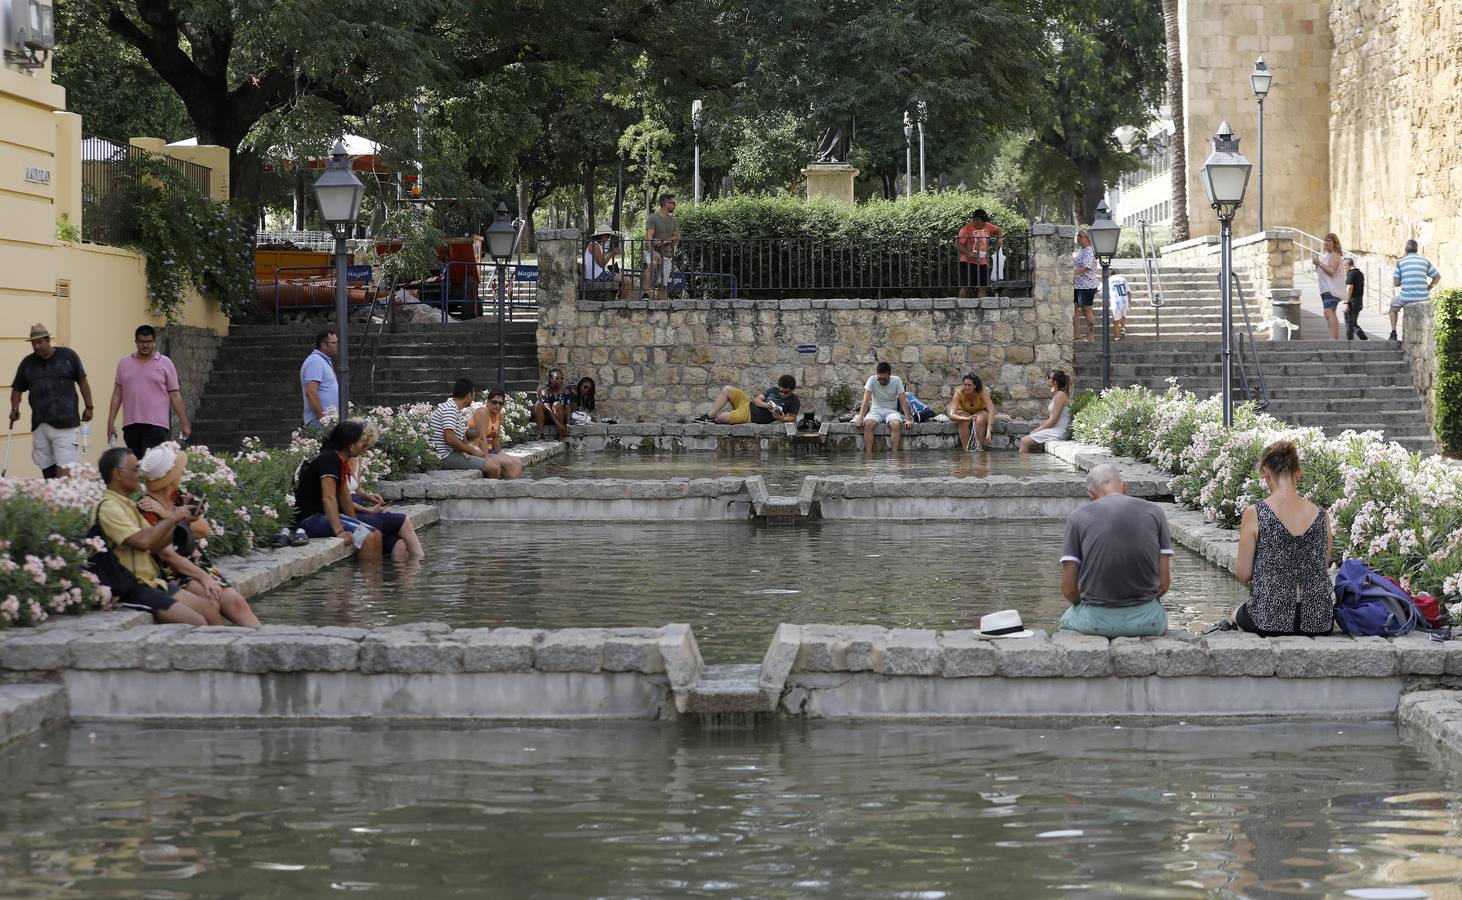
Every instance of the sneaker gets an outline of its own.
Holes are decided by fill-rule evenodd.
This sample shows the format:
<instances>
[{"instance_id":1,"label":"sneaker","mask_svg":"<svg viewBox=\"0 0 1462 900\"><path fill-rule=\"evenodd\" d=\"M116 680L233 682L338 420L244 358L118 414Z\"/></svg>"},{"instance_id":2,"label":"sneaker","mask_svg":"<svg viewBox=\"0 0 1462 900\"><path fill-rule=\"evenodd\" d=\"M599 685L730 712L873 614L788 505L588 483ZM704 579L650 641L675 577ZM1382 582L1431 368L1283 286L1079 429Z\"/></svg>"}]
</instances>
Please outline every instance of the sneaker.
<instances>
[{"instance_id":1,"label":"sneaker","mask_svg":"<svg viewBox=\"0 0 1462 900\"><path fill-rule=\"evenodd\" d=\"M311 540L303 528L298 528L295 531L290 542L291 546L302 546L307 545Z\"/></svg>"},{"instance_id":2,"label":"sneaker","mask_svg":"<svg viewBox=\"0 0 1462 900\"><path fill-rule=\"evenodd\" d=\"M692 422L697 423L710 423L713 421L711 416L707 414L700 414L693 419Z\"/></svg>"},{"instance_id":3,"label":"sneaker","mask_svg":"<svg viewBox=\"0 0 1462 900\"><path fill-rule=\"evenodd\" d=\"M1369 339L1367 334L1362 330L1358 330L1357 335L1358 339L1362 341L1368 341Z\"/></svg>"},{"instance_id":4,"label":"sneaker","mask_svg":"<svg viewBox=\"0 0 1462 900\"><path fill-rule=\"evenodd\" d=\"M1390 333L1388 340L1395 342L1399 340L1397 332L1393 329Z\"/></svg>"},{"instance_id":5,"label":"sneaker","mask_svg":"<svg viewBox=\"0 0 1462 900\"><path fill-rule=\"evenodd\" d=\"M1203 630L1201 634L1205 635L1218 632L1224 632L1237 630L1232 622L1226 620L1222 620Z\"/></svg>"}]
</instances>

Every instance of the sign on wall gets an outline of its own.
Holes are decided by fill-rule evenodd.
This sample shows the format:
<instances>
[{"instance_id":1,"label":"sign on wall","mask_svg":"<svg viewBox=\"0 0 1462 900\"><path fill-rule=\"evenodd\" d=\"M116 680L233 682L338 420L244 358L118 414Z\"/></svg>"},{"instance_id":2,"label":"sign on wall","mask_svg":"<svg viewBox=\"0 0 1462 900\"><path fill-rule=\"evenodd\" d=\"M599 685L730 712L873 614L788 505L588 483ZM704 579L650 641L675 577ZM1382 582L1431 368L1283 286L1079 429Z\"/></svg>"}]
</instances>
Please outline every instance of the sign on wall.
<instances>
[{"instance_id":1,"label":"sign on wall","mask_svg":"<svg viewBox=\"0 0 1462 900\"><path fill-rule=\"evenodd\" d=\"M51 171L47 169L31 166L26 166L25 171L24 180L29 183L48 185L51 183Z\"/></svg>"}]
</instances>

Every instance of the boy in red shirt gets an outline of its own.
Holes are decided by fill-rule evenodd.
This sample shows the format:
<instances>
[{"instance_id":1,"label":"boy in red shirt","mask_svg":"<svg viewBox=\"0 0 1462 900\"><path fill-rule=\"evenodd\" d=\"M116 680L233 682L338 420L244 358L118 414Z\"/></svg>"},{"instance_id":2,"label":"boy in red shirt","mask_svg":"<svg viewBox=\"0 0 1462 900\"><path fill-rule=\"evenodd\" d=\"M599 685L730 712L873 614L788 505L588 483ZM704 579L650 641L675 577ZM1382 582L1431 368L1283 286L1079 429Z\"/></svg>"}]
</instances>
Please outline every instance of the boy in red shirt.
<instances>
[{"instance_id":1,"label":"boy in red shirt","mask_svg":"<svg viewBox=\"0 0 1462 900\"><path fill-rule=\"evenodd\" d=\"M960 261L960 298L970 297L970 286L977 287L979 297L987 296L991 278L991 259L993 253L998 252L1003 230L989 221L985 209L975 209L970 217L970 221L960 229L957 239Z\"/></svg>"}]
</instances>

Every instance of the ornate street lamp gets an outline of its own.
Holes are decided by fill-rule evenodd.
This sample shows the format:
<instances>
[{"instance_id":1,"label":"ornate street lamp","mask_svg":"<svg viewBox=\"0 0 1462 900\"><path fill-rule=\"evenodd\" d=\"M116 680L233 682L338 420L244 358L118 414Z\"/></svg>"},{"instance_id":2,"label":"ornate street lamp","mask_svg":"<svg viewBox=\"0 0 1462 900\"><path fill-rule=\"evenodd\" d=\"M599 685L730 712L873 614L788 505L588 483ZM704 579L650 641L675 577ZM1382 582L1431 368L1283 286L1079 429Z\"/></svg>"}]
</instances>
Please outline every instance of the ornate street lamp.
<instances>
[{"instance_id":1,"label":"ornate street lamp","mask_svg":"<svg viewBox=\"0 0 1462 900\"><path fill-rule=\"evenodd\" d=\"M1264 102L1272 84L1273 76L1261 55L1256 62L1254 71L1250 75L1252 89L1257 101L1258 143L1258 190L1257 207L1258 229L1261 234L1264 230L1264 196L1263 183L1264 161Z\"/></svg>"},{"instance_id":2,"label":"ornate street lamp","mask_svg":"<svg viewBox=\"0 0 1462 900\"><path fill-rule=\"evenodd\" d=\"M1109 278L1111 261L1117 252L1122 228L1112 218L1107 203L1103 199L1096 209L1094 219L1088 229L1094 254L1100 263L1102 270L1102 278L1103 390L1110 388L1110 295Z\"/></svg>"},{"instance_id":3,"label":"ornate street lamp","mask_svg":"<svg viewBox=\"0 0 1462 900\"><path fill-rule=\"evenodd\" d=\"M700 161L699 140L702 118L702 101L697 99L692 102L691 109L691 115L694 137L694 172L693 191L694 205L698 206L701 199L702 191L700 175Z\"/></svg>"},{"instance_id":4,"label":"ornate street lamp","mask_svg":"<svg viewBox=\"0 0 1462 900\"><path fill-rule=\"evenodd\" d=\"M507 262L513 253L518 241L519 230L508 218L509 214L505 202L500 202L496 208L494 222L486 230L485 239L489 254L496 262L498 355L497 387L506 390L505 365L505 314L506 298L505 287Z\"/></svg>"},{"instance_id":5,"label":"ornate street lamp","mask_svg":"<svg viewBox=\"0 0 1462 900\"><path fill-rule=\"evenodd\" d=\"M1212 141L1213 152L1201 168L1202 182L1211 207L1216 211L1220 221L1221 237L1220 277L1221 283L1222 384L1223 426L1232 427L1232 332L1231 315L1232 293L1232 221L1243 201L1252 165L1239 152L1239 139L1234 137L1228 124L1224 121Z\"/></svg>"},{"instance_id":6,"label":"ornate street lamp","mask_svg":"<svg viewBox=\"0 0 1462 900\"><path fill-rule=\"evenodd\" d=\"M339 342L338 380L339 384L339 414L341 422L349 417L348 308L348 258L346 241L355 226L364 192L364 186L354 174L343 141L338 139L331 151L331 159L313 186L322 219L334 236L337 331Z\"/></svg>"}]
</instances>

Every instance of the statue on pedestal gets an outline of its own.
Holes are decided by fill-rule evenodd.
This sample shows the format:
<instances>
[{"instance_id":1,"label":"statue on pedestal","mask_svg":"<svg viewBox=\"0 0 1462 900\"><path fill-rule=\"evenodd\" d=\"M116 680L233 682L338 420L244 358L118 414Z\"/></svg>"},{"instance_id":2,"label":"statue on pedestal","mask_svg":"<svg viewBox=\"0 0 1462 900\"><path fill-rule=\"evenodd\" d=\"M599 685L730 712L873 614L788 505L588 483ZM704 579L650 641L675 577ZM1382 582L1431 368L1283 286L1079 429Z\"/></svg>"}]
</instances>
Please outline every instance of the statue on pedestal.
<instances>
[{"instance_id":1,"label":"statue on pedestal","mask_svg":"<svg viewBox=\"0 0 1462 900\"><path fill-rule=\"evenodd\" d=\"M813 161L817 163L847 163L849 155L853 129L853 122L849 120L844 123L833 125L825 129L819 139L817 151Z\"/></svg>"}]
</instances>

